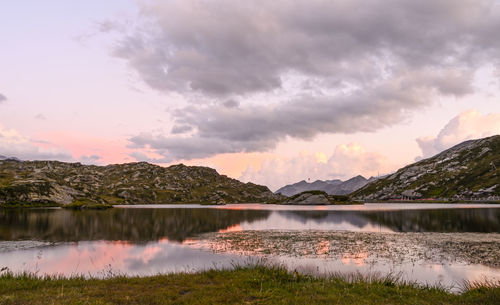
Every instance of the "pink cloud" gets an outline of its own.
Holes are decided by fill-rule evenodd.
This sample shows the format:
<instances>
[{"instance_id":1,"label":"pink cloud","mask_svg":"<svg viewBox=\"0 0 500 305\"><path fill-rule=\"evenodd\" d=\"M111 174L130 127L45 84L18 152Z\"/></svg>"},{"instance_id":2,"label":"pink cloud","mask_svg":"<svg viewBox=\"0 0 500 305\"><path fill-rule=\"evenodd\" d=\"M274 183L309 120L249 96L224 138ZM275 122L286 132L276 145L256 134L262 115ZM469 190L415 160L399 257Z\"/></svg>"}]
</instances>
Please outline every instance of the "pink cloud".
<instances>
[{"instance_id":1,"label":"pink cloud","mask_svg":"<svg viewBox=\"0 0 500 305\"><path fill-rule=\"evenodd\" d=\"M362 146L356 143L351 143L347 144L341 144L337 146L332 154L328 155L322 152L314 152L312 153L304 152L297 156L290 158L286 158L276 157L267 159L262 162L260 169L248 167L239 179L243 181L250 181L255 183L267 185L273 190L285 185L303 180L313 180L320 179L324 180L335 179L348 179L357 175L361 175L368 177L389 172L397 168L388 158L376 152L369 152Z\"/></svg>"},{"instance_id":2,"label":"pink cloud","mask_svg":"<svg viewBox=\"0 0 500 305\"><path fill-rule=\"evenodd\" d=\"M40 147L62 147L67 150L70 151L74 159L86 163L92 163L105 164L130 162L135 161L127 155L131 152L126 147L126 140L120 139L110 139L93 136L76 132L58 131L39 133L36 138L44 140L36 144Z\"/></svg>"},{"instance_id":3,"label":"pink cloud","mask_svg":"<svg viewBox=\"0 0 500 305\"><path fill-rule=\"evenodd\" d=\"M500 134L500 113L492 113L484 115L473 109L461 113L448 122L444 128L439 132L437 136L433 136L421 137L416 140L423 154L423 158L430 157L455 145L467 140L481 138L498 134Z\"/></svg>"}]
</instances>

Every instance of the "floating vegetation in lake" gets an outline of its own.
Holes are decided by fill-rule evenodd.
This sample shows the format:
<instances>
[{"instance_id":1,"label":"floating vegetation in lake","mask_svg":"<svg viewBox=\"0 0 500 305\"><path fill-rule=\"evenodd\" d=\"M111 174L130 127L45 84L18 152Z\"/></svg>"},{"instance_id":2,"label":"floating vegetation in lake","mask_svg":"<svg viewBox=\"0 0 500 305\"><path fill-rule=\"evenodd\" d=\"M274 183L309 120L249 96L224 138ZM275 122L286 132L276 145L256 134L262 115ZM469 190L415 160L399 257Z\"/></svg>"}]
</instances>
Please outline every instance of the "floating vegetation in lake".
<instances>
[{"instance_id":1,"label":"floating vegetation in lake","mask_svg":"<svg viewBox=\"0 0 500 305\"><path fill-rule=\"evenodd\" d=\"M500 267L500 233L414 233L381 233L359 232L319 231L312 230L302 231L289 231L267 230L265 231L249 231L205 234L201 237L208 248L216 252L228 252L246 255L278 256L284 256L349 260L356 264L370 264L380 259L386 259L393 262L412 261L418 261L422 260L443 263L448 262L470 264L479 264L492 267Z\"/></svg>"}]
</instances>

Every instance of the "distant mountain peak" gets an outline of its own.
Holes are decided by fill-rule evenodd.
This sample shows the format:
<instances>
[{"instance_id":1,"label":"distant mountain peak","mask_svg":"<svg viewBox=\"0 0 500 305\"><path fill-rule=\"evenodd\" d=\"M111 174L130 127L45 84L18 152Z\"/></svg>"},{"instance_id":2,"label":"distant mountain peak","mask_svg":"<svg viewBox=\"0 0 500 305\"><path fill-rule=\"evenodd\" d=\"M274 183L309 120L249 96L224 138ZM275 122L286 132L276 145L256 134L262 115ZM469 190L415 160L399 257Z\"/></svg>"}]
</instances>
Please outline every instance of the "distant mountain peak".
<instances>
[{"instance_id":1,"label":"distant mountain peak","mask_svg":"<svg viewBox=\"0 0 500 305\"><path fill-rule=\"evenodd\" d=\"M317 180L311 183L309 183L303 180L299 182L282 187L275 192L276 194L280 193L286 196L292 196L301 193L305 191L310 191L314 190L323 191L331 195L343 195L348 194L364 186L364 185L370 181L359 175L344 181L339 179L329 180Z\"/></svg>"},{"instance_id":2,"label":"distant mountain peak","mask_svg":"<svg viewBox=\"0 0 500 305\"><path fill-rule=\"evenodd\" d=\"M3 155L0 155L0 160L6 160L17 161L21 161L21 160L15 157L7 157Z\"/></svg>"}]
</instances>

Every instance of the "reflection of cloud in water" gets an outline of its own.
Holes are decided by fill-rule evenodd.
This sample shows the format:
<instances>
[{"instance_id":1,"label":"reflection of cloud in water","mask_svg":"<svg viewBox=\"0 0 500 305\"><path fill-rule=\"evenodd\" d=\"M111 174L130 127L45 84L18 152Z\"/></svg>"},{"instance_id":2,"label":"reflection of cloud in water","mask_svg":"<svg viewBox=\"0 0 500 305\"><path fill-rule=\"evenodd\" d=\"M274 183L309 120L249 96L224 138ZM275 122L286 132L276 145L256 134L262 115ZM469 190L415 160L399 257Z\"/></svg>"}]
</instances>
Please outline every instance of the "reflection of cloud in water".
<instances>
[{"instance_id":1,"label":"reflection of cloud in water","mask_svg":"<svg viewBox=\"0 0 500 305\"><path fill-rule=\"evenodd\" d=\"M317 211L273 211L267 219L263 220L255 220L249 223L245 222L240 224L243 230L338 230L357 231L380 232L392 232L392 230L373 221L365 217L359 212L318 211Z\"/></svg>"},{"instance_id":2,"label":"reflection of cloud in water","mask_svg":"<svg viewBox=\"0 0 500 305\"><path fill-rule=\"evenodd\" d=\"M234 232L239 232L243 231L242 227L238 224L236 225L230 226L225 229L221 229L217 232L221 233Z\"/></svg>"},{"instance_id":3,"label":"reflection of cloud in water","mask_svg":"<svg viewBox=\"0 0 500 305\"><path fill-rule=\"evenodd\" d=\"M33 272L38 271L38 275L51 274L95 276L102 277L120 274L129 275L152 275L160 273L179 272L190 272L203 270L211 268L229 268L237 264L245 264L251 261L249 257L224 253L214 253L205 249L163 241L144 244L136 244L125 242L110 242L100 241L65 244L42 248L18 251L15 256L0 252L0 263L14 272L28 271ZM407 261L397 262L381 259L367 264L368 253L360 252L350 256L343 256L339 259L325 258L320 257L316 258L272 256L269 261L282 264L290 270L296 269L302 273L311 273L317 275L326 275L338 272L344 273L379 274L402 274L404 280L409 280L432 284L440 282L445 285L458 287L464 279L477 280L485 276L492 280L500 280L500 270L479 265L447 264L439 264L420 261ZM330 250L327 239L317 243L316 251L319 256ZM253 262L258 260L254 257Z\"/></svg>"},{"instance_id":4,"label":"reflection of cloud in water","mask_svg":"<svg viewBox=\"0 0 500 305\"><path fill-rule=\"evenodd\" d=\"M353 264L357 266L363 266L367 264L365 262L368 257L369 259L369 253L367 252L357 252L359 253L349 254L343 254L340 259L343 264L347 265L351 265Z\"/></svg>"},{"instance_id":5,"label":"reflection of cloud in water","mask_svg":"<svg viewBox=\"0 0 500 305\"><path fill-rule=\"evenodd\" d=\"M150 275L160 273L201 270L216 267L231 267L234 262L244 262L244 257L230 254L217 254L207 251L164 241L136 245L124 242L111 242L98 241L94 242L85 242L66 244L38 249L31 249L17 252L15 256L0 252L0 265L7 267L14 272L36 272L40 275L49 274L96 276L106 276L116 274L139 275Z\"/></svg>"},{"instance_id":6,"label":"reflection of cloud in water","mask_svg":"<svg viewBox=\"0 0 500 305\"><path fill-rule=\"evenodd\" d=\"M330 251L330 242L327 240L323 240L318 242L317 247L316 253L318 256L322 256L328 254Z\"/></svg>"}]
</instances>

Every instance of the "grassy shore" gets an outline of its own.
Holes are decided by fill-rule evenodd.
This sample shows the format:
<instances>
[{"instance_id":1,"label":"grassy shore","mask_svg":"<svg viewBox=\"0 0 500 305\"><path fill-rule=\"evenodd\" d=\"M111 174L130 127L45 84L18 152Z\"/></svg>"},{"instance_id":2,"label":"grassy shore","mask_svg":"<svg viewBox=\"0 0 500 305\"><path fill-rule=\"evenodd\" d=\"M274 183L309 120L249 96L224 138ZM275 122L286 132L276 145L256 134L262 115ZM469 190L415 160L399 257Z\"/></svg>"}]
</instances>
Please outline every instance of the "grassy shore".
<instances>
[{"instance_id":1,"label":"grassy shore","mask_svg":"<svg viewBox=\"0 0 500 305\"><path fill-rule=\"evenodd\" d=\"M464 294L451 294L439 288L421 287L411 284L401 284L389 279L366 280L361 277L348 281L340 276L334 276L327 279L291 274L279 267L237 267L233 270L213 270L192 274L175 274L146 277L115 277L107 279L63 278L40 278L30 275L15 275L7 274L0 276L0 304L483 304L497 304L500 299L500 288L493 288L486 285L474 288L470 285Z\"/></svg>"}]
</instances>

